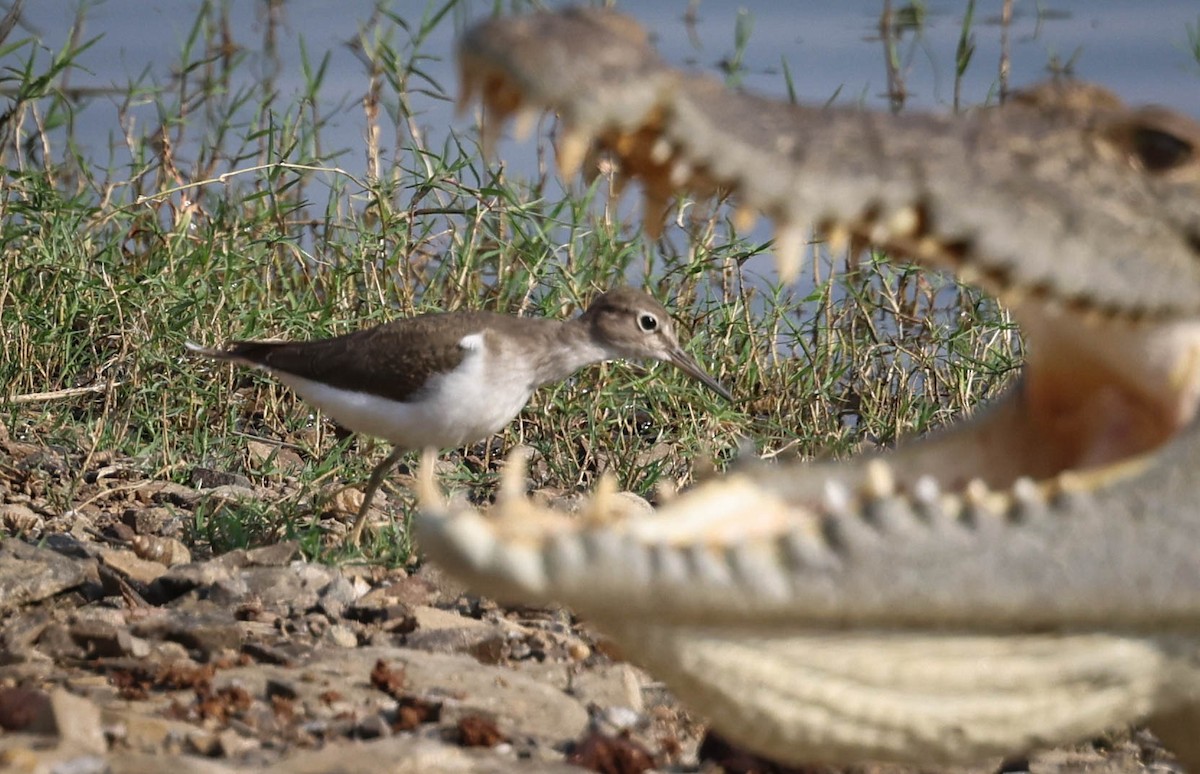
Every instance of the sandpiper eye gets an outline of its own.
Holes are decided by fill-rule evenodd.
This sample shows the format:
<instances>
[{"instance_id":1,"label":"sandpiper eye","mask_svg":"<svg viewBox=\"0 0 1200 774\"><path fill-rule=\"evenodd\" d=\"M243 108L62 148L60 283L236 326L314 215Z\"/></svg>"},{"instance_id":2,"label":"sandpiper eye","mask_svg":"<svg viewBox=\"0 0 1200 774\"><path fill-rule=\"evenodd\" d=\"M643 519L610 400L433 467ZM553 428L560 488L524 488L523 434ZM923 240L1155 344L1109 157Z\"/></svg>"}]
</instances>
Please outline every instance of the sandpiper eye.
<instances>
[{"instance_id":1,"label":"sandpiper eye","mask_svg":"<svg viewBox=\"0 0 1200 774\"><path fill-rule=\"evenodd\" d=\"M658 321L656 317L650 314L643 314L638 317L638 324L640 329L644 332L654 332L658 327Z\"/></svg>"}]
</instances>

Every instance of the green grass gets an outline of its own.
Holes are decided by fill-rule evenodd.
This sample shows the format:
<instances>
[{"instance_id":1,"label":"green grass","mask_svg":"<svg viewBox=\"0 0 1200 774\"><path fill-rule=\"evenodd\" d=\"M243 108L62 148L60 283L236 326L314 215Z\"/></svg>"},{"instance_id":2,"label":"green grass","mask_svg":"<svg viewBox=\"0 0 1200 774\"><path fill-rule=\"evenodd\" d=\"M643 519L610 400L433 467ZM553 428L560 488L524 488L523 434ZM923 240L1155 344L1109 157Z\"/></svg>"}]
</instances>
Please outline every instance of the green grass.
<instances>
[{"instance_id":1,"label":"green grass","mask_svg":"<svg viewBox=\"0 0 1200 774\"><path fill-rule=\"evenodd\" d=\"M990 302L941 278L865 256L843 272L843 257L816 252L806 282L780 288L759 245L733 234L724 209L699 204L657 245L598 205L603 181L561 199L544 180L517 180L481 159L474 131L452 132L432 146L409 128L424 104L452 98L424 72L428 31L453 19L454 2L430 4L423 19L408 22L381 11L365 24L359 43L365 105L348 99L344 110L362 110L368 127L365 175L341 172L342 149L326 146L325 62L305 57L306 94L284 103L264 79L260 90L235 89L233 73L246 62L220 47L221 9L207 6L199 13L168 78L143 75L116 98L119 114L152 104L161 123L114 130L111 153L81 156L72 126L75 98L61 84L72 66L86 66L87 40L47 53L33 40L3 41L3 89L16 96L0 127L4 179L0 206L0 420L15 438L93 453L105 449L131 456L145 473L185 482L196 465L248 475L252 482L282 486L279 500L239 505L208 503L196 511L191 538L217 551L296 537L308 555L335 562L350 555L330 545L316 519L336 484L364 482L385 445L339 438L331 425L266 376L185 356L183 343L257 337L318 338L428 310L474 308L557 316L577 314L595 292L636 277L672 307L702 362L740 398L727 406L667 367L615 363L588 369L561 385L544 388L502 437L442 456L453 464L445 482L481 501L492 495L498 462L518 443L534 448L530 487L569 491L590 487L607 472L623 487L652 496L660 485L687 486L696 467L727 465L744 439L768 457L841 455L930 429L997 392L1014 369L1019 349L1010 321ZM401 523L376 533L364 552L369 560L401 564L412 550ZM299 470L248 453L253 439L298 456ZM70 486L53 501L65 511L75 502ZM412 497L392 488L391 502L411 508ZM193 158L178 157L185 142L201 150Z\"/></svg>"}]
</instances>

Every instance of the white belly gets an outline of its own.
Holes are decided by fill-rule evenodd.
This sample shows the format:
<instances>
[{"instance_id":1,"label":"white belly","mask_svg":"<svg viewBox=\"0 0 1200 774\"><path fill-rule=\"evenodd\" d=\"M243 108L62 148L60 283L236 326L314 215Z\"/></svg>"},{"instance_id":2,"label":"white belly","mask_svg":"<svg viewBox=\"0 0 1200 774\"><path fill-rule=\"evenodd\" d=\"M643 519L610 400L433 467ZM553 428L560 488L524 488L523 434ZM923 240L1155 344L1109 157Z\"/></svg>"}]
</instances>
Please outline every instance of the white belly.
<instances>
[{"instance_id":1,"label":"white belly","mask_svg":"<svg viewBox=\"0 0 1200 774\"><path fill-rule=\"evenodd\" d=\"M515 417L529 400L532 390L528 375L499 369L485 369L485 354L479 349L471 349L454 371L430 380L413 402L403 403L366 393L341 389L276 371L275 376L308 402L349 430L385 439L402 447L413 449L426 447L451 448L477 442L502 429Z\"/></svg>"}]
</instances>

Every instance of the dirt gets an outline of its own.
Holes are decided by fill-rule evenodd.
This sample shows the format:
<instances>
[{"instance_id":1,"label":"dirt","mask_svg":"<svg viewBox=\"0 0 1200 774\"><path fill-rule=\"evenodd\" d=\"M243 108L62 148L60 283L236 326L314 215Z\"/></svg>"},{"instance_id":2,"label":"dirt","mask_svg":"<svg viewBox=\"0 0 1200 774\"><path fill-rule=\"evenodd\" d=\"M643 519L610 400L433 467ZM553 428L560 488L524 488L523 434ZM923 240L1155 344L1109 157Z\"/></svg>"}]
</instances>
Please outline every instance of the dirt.
<instances>
[{"instance_id":1,"label":"dirt","mask_svg":"<svg viewBox=\"0 0 1200 774\"><path fill-rule=\"evenodd\" d=\"M482 772L659 771L767 772L830 771L824 767L788 768L755 758L707 732L701 715L679 705L655 678L616 657L611 645L564 609L507 608L463 591L431 565L396 568L321 565L303 560L297 542L285 541L212 555L188 535L198 509L250 497L260 502L283 496L286 483L261 488L234 474L197 468L186 485L145 476L131 460L16 442L0 435L0 708L0 769L31 772L436 771ZM973 771L1104 771L1167 770L1171 760L1148 733L1136 730L1020 760L996 761ZM871 765L855 772L900 771Z\"/></svg>"}]
</instances>

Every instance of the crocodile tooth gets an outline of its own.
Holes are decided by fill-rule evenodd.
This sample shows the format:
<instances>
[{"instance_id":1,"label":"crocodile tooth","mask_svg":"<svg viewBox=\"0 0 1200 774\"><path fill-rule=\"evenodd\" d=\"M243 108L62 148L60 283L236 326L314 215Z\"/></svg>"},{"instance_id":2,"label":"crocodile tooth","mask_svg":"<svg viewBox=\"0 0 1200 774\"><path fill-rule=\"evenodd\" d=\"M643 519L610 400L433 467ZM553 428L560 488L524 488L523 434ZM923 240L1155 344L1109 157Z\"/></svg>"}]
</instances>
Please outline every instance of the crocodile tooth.
<instances>
[{"instance_id":1,"label":"crocodile tooth","mask_svg":"<svg viewBox=\"0 0 1200 774\"><path fill-rule=\"evenodd\" d=\"M1108 322L1110 317L1101 307L1093 304L1086 304L1082 309L1079 315L1085 325L1093 327L1098 327Z\"/></svg>"},{"instance_id":2,"label":"crocodile tooth","mask_svg":"<svg viewBox=\"0 0 1200 774\"><path fill-rule=\"evenodd\" d=\"M620 566L623 538L617 533L610 530L599 530L591 529L581 534L583 549L587 557L587 563L591 566L601 567Z\"/></svg>"},{"instance_id":3,"label":"crocodile tooth","mask_svg":"<svg viewBox=\"0 0 1200 774\"><path fill-rule=\"evenodd\" d=\"M896 491L896 483L894 474L889 464L881 459L876 458L871 460L866 464L863 491L864 495L873 499L881 500L894 496Z\"/></svg>"},{"instance_id":4,"label":"crocodile tooth","mask_svg":"<svg viewBox=\"0 0 1200 774\"><path fill-rule=\"evenodd\" d=\"M519 141L527 140L532 134L535 128L542 111L531 105L520 108L517 113L515 118L513 134L514 138Z\"/></svg>"},{"instance_id":5,"label":"crocodile tooth","mask_svg":"<svg viewBox=\"0 0 1200 774\"><path fill-rule=\"evenodd\" d=\"M945 251L941 242L935 237L926 236L919 239L913 251L913 257L917 258L930 263L937 263L943 260L945 255Z\"/></svg>"},{"instance_id":6,"label":"crocodile tooth","mask_svg":"<svg viewBox=\"0 0 1200 774\"><path fill-rule=\"evenodd\" d=\"M495 149L502 130L502 121L491 115L486 108L480 122L480 145L483 158L491 160L495 158Z\"/></svg>"},{"instance_id":7,"label":"crocodile tooth","mask_svg":"<svg viewBox=\"0 0 1200 774\"><path fill-rule=\"evenodd\" d=\"M986 509L990 492L986 482L979 478L972 478L966 486L963 492L963 498L965 503L969 506L981 510Z\"/></svg>"},{"instance_id":8,"label":"crocodile tooth","mask_svg":"<svg viewBox=\"0 0 1200 774\"><path fill-rule=\"evenodd\" d=\"M744 204L740 204L734 211L731 218L733 224L736 230L740 232L746 232L751 230L757 221L758 215L757 211L753 208Z\"/></svg>"},{"instance_id":9,"label":"crocodile tooth","mask_svg":"<svg viewBox=\"0 0 1200 774\"><path fill-rule=\"evenodd\" d=\"M832 515L845 516L852 515L856 513L852 506L850 490L841 482L831 479L825 482L823 489L823 497L822 504L827 513Z\"/></svg>"},{"instance_id":10,"label":"crocodile tooth","mask_svg":"<svg viewBox=\"0 0 1200 774\"><path fill-rule=\"evenodd\" d=\"M510 89L505 90L505 84L500 84L494 90L484 92L482 101L483 109L481 119L481 148L485 158L493 158L496 145L506 122L521 106L520 92Z\"/></svg>"},{"instance_id":11,"label":"crocodile tooth","mask_svg":"<svg viewBox=\"0 0 1200 774\"><path fill-rule=\"evenodd\" d=\"M891 214L887 221L887 226L893 237L910 238L917 235L920 225L920 214L916 207L910 205L899 208Z\"/></svg>"},{"instance_id":12,"label":"crocodile tooth","mask_svg":"<svg viewBox=\"0 0 1200 774\"><path fill-rule=\"evenodd\" d=\"M730 567L723 552L719 554L715 553L709 546L702 544L692 544L685 549L692 576L696 582L702 583L707 586L728 588L733 585L733 579Z\"/></svg>"},{"instance_id":13,"label":"crocodile tooth","mask_svg":"<svg viewBox=\"0 0 1200 774\"><path fill-rule=\"evenodd\" d=\"M573 530L558 533L551 537L545 552L547 572L551 578L555 580L565 577L570 577L586 566L588 557L579 533Z\"/></svg>"},{"instance_id":14,"label":"crocodile tooth","mask_svg":"<svg viewBox=\"0 0 1200 774\"><path fill-rule=\"evenodd\" d=\"M978 267L970 263L964 263L956 269L956 279L963 284L977 286L983 284L984 277Z\"/></svg>"},{"instance_id":15,"label":"crocodile tooth","mask_svg":"<svg viewBox=\"0 0 1200 774\"><path fill-rule=\"evenodd\" d=\"M849 246L851 238L851 233L847 227L835 223L828 226L825 230L825 240L827 249L832 256L838 256L845 252Z\"/></svg>"},{"instance_id":16,"label":"crocodile tooth","mask_svg":"<svg viewBox=\"0 0 1200 774\"><path fill-rule=\"evenodd\" d=\"M671 144L666 138L659 136L652 145L649 155L650 160L655 164L664 165L669 161L674 152Z\"/></svg>"},{"instance_id":17,"label":"crocodile tooth","mask_svg":"<svg viewBox=\"0 0 1200 774\"><path fill-rule=\"evenodd\" d=\"M1017 521L1023 520L1042 512L1045 505L1045 497L1041 488L1034 480L1027 476L1022 476L1014 481L1010 489L1012 497L1012 507L1009 514L1010 519Z\"/></svg>"},{"instance_id":18,"label":"crocodile tooth","mask_svg":"<svg viewBox=\"0 0 1200 774\"><path fill-rule=\"evenodd\" d=\"M691 165L683 160L679 160L671 166L669 174L669 180L672 186L683 188L692 178L693 169Z\"/></svg>"},{"instance_id":19,"label":"crocodile tooth","mask_svg":"<svg viewBox=\"0 0 1200 774\"><path fill-rule=\"evenodd\" d=\"M509 541L492 552L492 565L496 574L509 579L519 586L525 593L544 594L549 586L544 558L539 546Z\"/></svg>"},{"instance_id":20,"label":"crocodile tooth","mask_svg":"<svg viewBox=\"0 0 1200 774\"><path fill-rule=\"evenodd\" d=\"M1014 500L1019 503L1025 505L1041 505L1044 501L1041 490L1037 483L1031 478L1027 476L1021 476L1015 480L1011 486L1011 490Z\"/></svg>"},{"instance_id":21,"label":"crocodile tooth","mask_svg":"<svg viewBox=\"0 0 1200 774\"><path fill-rule=\"evenodd\" d=\"M600 479L588 502L583 521L590 526L602 526L610 524L619 518L617 512L616 496L618 489L616 480L611 474L606 472Z\"/></svg>"},{"instance_id":22,"label":"crocodile tooth","mask_svg":"<svg viewBox=\"0 0 1200 774\"><path fill-rule=\"evenodd\" d=\"M517 446L507 457L500 475L499 486L497 494L497 502L502 503L523 500L527 485L527 465L532 453L532 448L521 446Z\"/></svg>"},{"instance_id":23,"label":"crocodile tooth","mask_svg":"<svg viewBox=\"0 0 1200 774\"><path fill-rule=\"evenodd\" d=\"M788 530L779 540L780 558L793 570L804 570L817 569L831 571L839 569L841 564L837 554L829 550L829 546L824 542L815 538L810 525L800 525Z\"/></svg>"},{"instance_id":24,"label":"crocodile tooth","mask_svg":"<svg viewBox=\"0 0 1200 774\"><path fill-rule=\"evenodd\" d=\"M441 510L446 508L446 502L442 492L436 483L436 453L431 447L425 447L422 451L418 468L418 474L415 488L418 500L422 507Z\"/></svg>"},{"instance_id":25,"label":"crocodile tooth","mask_svg":"<svg viewBox=\"0 0 1200 774\"><path fill-rule=\"evenodd\" d=\"M652 191L644 185L643 190L643 230L649 238L656 240L662 236L666 224L669 207L669 203L666 197Z\"/></svg>"},{"instance_id":26,"label":"crocodile tooth","mask_svg":"<svg viewBox=\"0 0 1200 774\"><path fill-rule=\"evenodd\" d=\"M453 546L453 553L464 558L467 565L472 569L478 571L484 569L497 554L507 549L498 547L497 536L492 526L480 515L471 510L442 520L440 526L440 536L448 544Z\"/></svg>"},{"instance_id":27,"label":"crocodile tooth","mask_svg":"<svg viewBox=\"0 0 1200 774\"><path fill-rule=\"evenodd\" d=\"M930 475L924 474L917 479L912 489L912 494L915 501L920 504L925 506L932 507L937 505L941 496L941 490L937 480Z\"/></svg>"},{"instance_id":28,"label":"crocodile tooth","mask_svg":"<svg viewBox=\"0 0 1200 774\"><path fill-rule=\"evenodd\" d=\"M798 275L801 261L801 255L805 242L805 229L790 222L777 223L774 244L774 249L778 274L782 283L789 284L795 280Z\"/></svg>"},{"instance_id":29,"label":"crocodile tooth","mask_svg":"<svg viewBox=\"0 0 1200 774\"><path fill-rule=\"evenodd\" d=\"M1020 306L1028 297L1028 292L1019 285L1009 284L998 290L997 295L997 299L1001 304L1010 308Z\"/></svg>"},{"instance_id":30,"label":"crocodile tooth","mask_svg":"<svg viewBox=\"0 0 1200 774\"><path fill-rule=\"evenodd\" d=\"M566 180L573 178L580 168L592 143L593 137L589 132L572 127L564 127L556 144L557 160L562 177Z\"/></svg>"},{"instance_id":31,"label":"crocodile tooth","mask_svg":"<svg viewBox=\"0 0 1200 774\"><path fill-rule=\"evenodd\" d=\"M684 554L675 546L667 544L656 544L650 547L650 568L656 585L669 586L686 584L690 578L690 572Z\"/></svg>"},{"instance_id":32,"label":"crocodile tooth","mask_svg":"<svg viewBox=\"0 0 1200 774\"><path fill-rule=\"evenodd\" d=\"M728 548L726 559L743 586L749 587L750 594L757 599L783 600L789 596L790 587L777 557L769 553L761 543L744 541Z\"/></svg>"},{"instance_id":33,"label":"crocodile tooth","mask_svg":"<svg viewBox=\"0 0 1200 774\"><path fill-rule=\"evenodd\" d=\"M459 69L459 91L455 106L455 116L460 119L464 117L470 105L478 92L479 79L475 74L473 69L462 65Z\"/></svg>"}]
</instances>

